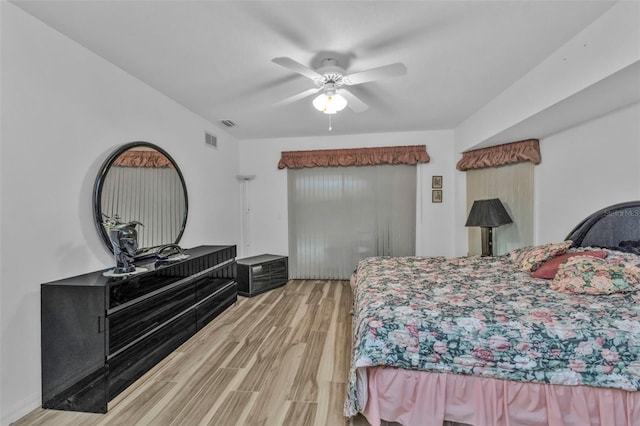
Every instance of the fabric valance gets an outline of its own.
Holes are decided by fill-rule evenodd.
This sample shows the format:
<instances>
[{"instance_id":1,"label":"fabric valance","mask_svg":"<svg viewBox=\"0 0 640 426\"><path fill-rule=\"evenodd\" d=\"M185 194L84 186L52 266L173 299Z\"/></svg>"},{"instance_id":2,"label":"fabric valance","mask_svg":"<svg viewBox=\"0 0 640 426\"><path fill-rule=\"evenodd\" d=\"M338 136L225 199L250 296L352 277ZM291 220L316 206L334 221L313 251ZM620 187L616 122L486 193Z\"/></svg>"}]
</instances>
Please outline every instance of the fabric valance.
<instances>
[{"instance_id":1,"label":"fabric valance","mask_svg":"<svg viewBox=\"0 0 640 426\"><path fill-rule=\"evenodd\" d=\"M170 160L161 153L153 150L128 150L121 154L113 163L114 166L125 167L154 168L173 168L173 165Z\"/></svg>"},{"instance_id":2,"label":"fabric valance","mask_svg":"<svg viewBox=\"0 0 640 426\"><path fill-rule=\"evenodd\" d=\"M291 169L321 167L360 166L390 164L399 164L414 165L418 163L428 163L430 158L426 150L426 145L415 145L413 146L378 147L370 148L344 149L322 150L298 151L285 151L281 153L281 158L278 164L278 169L291 168Z\"/></svg>"},{"instance_id":3,"label":"fabric valance","mask_svg":"<svg viewBox=\"0 0 640 426\"><path fill-rule=\"evenodd\" d=\"M534 139L520 141L484 148L464 152L462 158L457 164L457 169L462 171L492 167L521 162L530 161L537 165L541 160L539 144L539 140Z\"/></svg>"}]
</instances>

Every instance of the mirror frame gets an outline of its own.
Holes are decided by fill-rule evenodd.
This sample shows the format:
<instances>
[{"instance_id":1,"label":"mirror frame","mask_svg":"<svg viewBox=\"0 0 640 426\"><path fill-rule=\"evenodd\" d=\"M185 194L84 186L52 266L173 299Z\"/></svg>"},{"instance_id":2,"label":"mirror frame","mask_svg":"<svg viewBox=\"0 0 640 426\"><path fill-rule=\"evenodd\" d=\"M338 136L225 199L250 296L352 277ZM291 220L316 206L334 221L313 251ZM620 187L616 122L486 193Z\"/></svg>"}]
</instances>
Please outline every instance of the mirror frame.
<instances>
[{"instance_id":1,"label":"mirror frame","mask_svg":"<svg viewBox=\"0 0 640 426\"><path fill-rule=\"evenodd\" d=\"M186 185L182 172L172 157L164 150L153 143L141 141L137 141L124 144L119 147L105 160L100 169L94 185L93 196L94 221L99 234L107 248L113 253L114 250L107 232L102 224L103 220L102 209L102 192L107 174L118 157L125 152L133 148L144 147L153 149L164 155L171 163L178 174L181 182L184 193L184 204L185 210L180 230L175 241L166 244L178 244L185 230L188 214L188 197ZM139 250L140 255L135 257L144 257L149 254L149 250L160 246L142 247Z\"/></svg>"}]
</instances>

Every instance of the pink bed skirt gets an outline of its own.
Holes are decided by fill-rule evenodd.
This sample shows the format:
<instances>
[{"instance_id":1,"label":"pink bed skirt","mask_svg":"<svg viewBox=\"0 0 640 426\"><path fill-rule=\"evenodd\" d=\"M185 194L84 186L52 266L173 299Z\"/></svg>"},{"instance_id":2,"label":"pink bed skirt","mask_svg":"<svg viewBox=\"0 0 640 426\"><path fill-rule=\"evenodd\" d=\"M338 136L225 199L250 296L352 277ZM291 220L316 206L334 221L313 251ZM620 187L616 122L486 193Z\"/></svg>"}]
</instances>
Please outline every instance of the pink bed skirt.
<instances>
[{"instance_id":1,"label":"pink bed skirt","mask_svg":"<svg viewBox=\"0 0 640 426\"><path fill-rule=\"evenodd\" d=\"M373 426L379 426L382 420L399 423L406 426L442 426L444 420L480 426L550 425L567 426L571 425L582 426L591 425L640 426L640 392L631 392L615 389L513 382L504 380L443 373L433 373L385 367L366 368L368 394L363 414Z\"/></svg>"}]
</instances>

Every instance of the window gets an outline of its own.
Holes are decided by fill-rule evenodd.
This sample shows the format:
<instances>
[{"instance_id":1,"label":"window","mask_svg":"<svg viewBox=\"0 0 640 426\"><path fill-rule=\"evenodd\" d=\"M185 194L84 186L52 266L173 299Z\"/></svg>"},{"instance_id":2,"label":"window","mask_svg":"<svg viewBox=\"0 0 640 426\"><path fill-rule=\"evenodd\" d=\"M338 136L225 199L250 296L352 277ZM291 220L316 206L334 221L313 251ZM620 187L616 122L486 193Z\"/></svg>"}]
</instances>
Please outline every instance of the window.
<instances>
[{"instance_id":1,"label":"window","mask_svg":"<svg viewBox=\"0 0 640 426\"><path fill-rule=\"evenodd\" d=\"M320 167L288 170L289 250L290 279L348 279L361 259L371 256L406 256L415 254L416 188L416 165L380 165L352 167Z\"/></svg>"}]
</instances>

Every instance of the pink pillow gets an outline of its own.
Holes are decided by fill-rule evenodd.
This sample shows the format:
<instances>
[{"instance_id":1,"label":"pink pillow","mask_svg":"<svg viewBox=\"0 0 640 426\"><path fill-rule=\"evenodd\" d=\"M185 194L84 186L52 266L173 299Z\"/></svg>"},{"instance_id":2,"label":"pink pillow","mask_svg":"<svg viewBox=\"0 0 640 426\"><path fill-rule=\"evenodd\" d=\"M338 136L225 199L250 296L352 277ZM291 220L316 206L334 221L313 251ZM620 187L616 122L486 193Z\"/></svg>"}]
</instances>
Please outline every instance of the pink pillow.
<instances>
[{"instance_id":1,"label":"pink pillow","mask_svg":"<svg viewBox=\"0 0 640 426\"><path fill-rule=\"evenodd\" d=\"M575 256L591 256L603 259L608 255L607 251L601 250L597 251L587 251L572 253L567 253L551 259L542 264L539 268L532 273L532 277L546 279L553 279L558 271L560 264L564 262L568 259Z\"/></svg>"}]
</instances>

